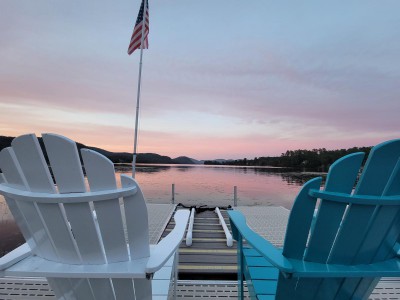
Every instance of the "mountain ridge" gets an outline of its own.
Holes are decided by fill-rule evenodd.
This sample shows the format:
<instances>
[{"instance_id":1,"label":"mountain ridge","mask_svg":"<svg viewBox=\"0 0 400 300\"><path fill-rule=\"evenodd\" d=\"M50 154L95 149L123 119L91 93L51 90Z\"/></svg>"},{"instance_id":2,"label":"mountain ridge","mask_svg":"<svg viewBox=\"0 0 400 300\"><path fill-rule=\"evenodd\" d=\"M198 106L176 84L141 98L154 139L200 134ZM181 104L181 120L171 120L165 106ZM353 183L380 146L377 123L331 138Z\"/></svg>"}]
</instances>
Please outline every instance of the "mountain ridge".
<instances>
[{"instance_id":1,"label":"mountain ridge","mask_svg":"<svg viewBox=\"0 0 400 300\"><path fill-rule=\"evenodd\" d=\"M173 158L155 153L138 153L136 161L137 163L170 164L201 164L202 161L199 161L186 156L180 156L176 158ZM132 163L132 154L125 152L113 152L96 147L88 146L82 143L76 142L78 150L84 148L92 150L97 152L105 156L110 159L114 163ZM0 136L0 151L4 148L12 146L10 145L14 137L6 136ZM39 143L44 153L46 161L48 162L47 154L41 137L38 137Z\"/></svg>"}]
</instances>

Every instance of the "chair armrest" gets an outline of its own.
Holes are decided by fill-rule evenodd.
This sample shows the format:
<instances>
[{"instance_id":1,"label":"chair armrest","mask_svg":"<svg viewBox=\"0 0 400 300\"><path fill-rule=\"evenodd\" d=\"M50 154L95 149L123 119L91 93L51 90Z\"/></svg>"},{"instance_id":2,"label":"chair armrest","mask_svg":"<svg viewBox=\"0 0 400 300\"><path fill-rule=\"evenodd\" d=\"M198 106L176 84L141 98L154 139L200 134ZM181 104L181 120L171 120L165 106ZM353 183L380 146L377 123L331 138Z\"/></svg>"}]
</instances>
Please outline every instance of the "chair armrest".
<instances>
[{"instance_id":1,"label":"chair armrest","mask_svg":"<svg viewBox=\"0 0 400 300\"><path fill-rule=\"evenodd\" d=\"M108 200L123 197L134 195L137 191L136 186L131 186L122 188L106 190L91 192L73 193L55 194L50 193L34 192L23 190L9 186L5 184L0 184L0 194L4 196L15 200L32 202L39 203L73 203L92 202Z\"/></svg>"},{"instance_id":2,"label":"chair armrest","mask_svg":"<svg viewBox=\"0 0 400 300\"><path fill-rule=\"evenodd\" d=\"M270 263L281 271L287 273L292 273L293 269L292 265L288 259L282 255L281 251L279 250L269 242L249 228L246 222L245 218L241 212L231 210L233 211L228 211L231 223L232 231L236 240L239 238L237 232L239 232L242 238L243 238L258 252Z\"/></svg>"},{"instance_id":3,"label":"chair armrest","mask_svg":"<svg viewBox=\"0 0 400 300\"><path fill-rule=\"evenodd\" d=\"M8 268L18 262L31 255L31 249L27 243L24 243L24 244L15 249L7 254L0 258L0 271L2 271Z\"/></svg>"},{"instance_id":4,"label":"chair armrest","mask_svg":"<svg viewBox=\"0 0 400 300\"><path fill-rule=\"evenodd\" d=\"M371 264L349 265L340 265L309 262L301 260L289 259L293 266L294 270L292 276L301 278L306 277L310 278L321 277L329 278L340 277L400 277L400 259L396 258Z\"/></svg>"},{"instance_id":5,"label":"chair armrest","mask_svg":"<svg viewBox=\"0 0 400 300\"><path fill-rule=\"evenodd\" d=\"M400 205L400 197L397 195L390 196L368 195L355 195L342 193L325 191L321 190L310 189L309 194L310 196L324 200L348 204L367 205Z\"/></svg>"},{"instance_id":6,"label":"chair armrest","mask_svg":"<svg viewBox=\"0 0 400 300\"><path fill-rule=\"evenodd\" d=\"M159 270L174 253L179 246L184 237L189 217L189 210L179 210L174 214L175 225L174 229L164 238L155 246L151 252L146 268L146 273L150 274L155 272Z\"/></svg>"}]
</instances>

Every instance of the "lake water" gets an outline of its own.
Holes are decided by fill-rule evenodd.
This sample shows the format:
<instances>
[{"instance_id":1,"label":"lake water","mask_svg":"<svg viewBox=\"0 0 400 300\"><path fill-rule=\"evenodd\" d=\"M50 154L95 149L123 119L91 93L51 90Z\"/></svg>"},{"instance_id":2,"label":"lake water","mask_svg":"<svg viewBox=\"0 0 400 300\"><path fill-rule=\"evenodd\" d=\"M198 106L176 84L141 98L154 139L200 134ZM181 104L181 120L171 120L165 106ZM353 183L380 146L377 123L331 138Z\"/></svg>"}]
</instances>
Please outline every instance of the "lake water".
<instances>
[{"instance_id":1,"label":"lake water","mask_svg":"<svg viewBox=\"0 0 400 300\"><path fill-rule=\"evenodd\" d=\"M181 203L188 206L198 205L219 206L233 206L234 186L237 186L238 205L264 205L282 206L291 209L293 201L303 183L309 179L322 175L316 173L294 172L279 168L257 167L215 166L191 165L139 165L137 168L136 177L148 202L153 203L170 203L172 198L172 184L175 184L175 203ZM3 199L1 197L0 202L0 256L13 249L24 241ZM126 174L131 175L130 167L126 167L117 164L116 169L118 174Z\"/></svg>"},{"instance_id":2,"label":"lake water","mask_svg":"<svg viewBox=\"0 0 400 300\"><path fill-rule=\"evenodd\" d=\"M171 186L175 183L175 203L182 203L186 205L199 205L224 206L233 205L234 186L237 186L238 205L268 205L283 206L290 209L294 199L304 181L318 175L307 173L295 173L279 168L258 167L214 166L192 165L140 165L137 169L136 178L142 188L147 201L154 203L170 203L172 195ZM130 171L117 167L119 172L131 175Z\"/></svg>"}]
</instances>

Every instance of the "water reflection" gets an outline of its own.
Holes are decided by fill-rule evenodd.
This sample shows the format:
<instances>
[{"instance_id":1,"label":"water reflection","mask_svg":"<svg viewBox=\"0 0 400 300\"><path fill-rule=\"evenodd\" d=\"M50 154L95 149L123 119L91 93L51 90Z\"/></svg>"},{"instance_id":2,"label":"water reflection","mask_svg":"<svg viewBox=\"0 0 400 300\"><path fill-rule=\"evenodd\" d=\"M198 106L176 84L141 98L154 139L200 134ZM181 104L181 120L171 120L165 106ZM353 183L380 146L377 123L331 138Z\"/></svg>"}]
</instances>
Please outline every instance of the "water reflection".
<instances>
[{"instance_id":1,"label":"water reflection","mask_svg":"<svg viewBox=\"0 0 400 300\"><path fill-rule=\"evenodd\" d=\"M315 178L316 177L322 177L322 181L324 184L326 177L326 173L293 173L289 172L287 173L281 173L282 179L283 180L289 185L302 185L311 179Z\"/></svg>"},{"instance_id":2,"label":"water reflection","mask_svg":"<svg viewBox=\"0 0 400 300\"><path fill-rule=\"evenodd\" d=\"M140 184L148 201L156 203L169 203L172 197L171 185L175 183L175 201L190 205L218 205L225 206L233 204L233 187L238 186L239 205L274 205L283 206L290 209L300 186L309 179L324 174L316 173L294 172L288 169L269 167L215 166L191 165L139 165L137 169L136 178Z\"/></svg>"}]
</instances>

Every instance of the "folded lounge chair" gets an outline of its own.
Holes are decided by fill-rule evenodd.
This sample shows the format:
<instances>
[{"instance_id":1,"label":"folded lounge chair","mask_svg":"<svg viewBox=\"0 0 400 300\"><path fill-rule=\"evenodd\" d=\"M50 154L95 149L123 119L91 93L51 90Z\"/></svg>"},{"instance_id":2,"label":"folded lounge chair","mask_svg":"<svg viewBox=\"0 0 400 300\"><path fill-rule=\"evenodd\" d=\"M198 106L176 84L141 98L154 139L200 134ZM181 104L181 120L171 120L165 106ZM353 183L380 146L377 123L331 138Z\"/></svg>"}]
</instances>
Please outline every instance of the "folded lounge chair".
<instances>
[{"instance_id":1,"label":"folded lounge chair","mask_svg":"<svg viewBox=\"0 0 400 300\"><path fill-rule=\"evenodd\" d=\"M151 296L158 293L159 287L152 287L152 276L156 272L155 277L169 279L173 270L171 262L184 235L190 211L179 210L175 214L175 229L156 246L149 246L148 218L146 204L140 188L134 179L126 175L121 176L122 187L118 189L112 162L97 152L85 149L80 150L87 178L86 184L76 143L62 136L44 133L43 138L51 168L50 172L36 136L31 133L14 139L11 147L3 149L0 153L0 192L4 197L25 239L26 243L0 259L0 276L46 277L58 299L82 299L86 300L111 299L166 299L166 295Z\"/></svg>"},{"instance_id":2,"label":"folded lounge chair","mask_svg":"<svg viewBox=\"0 0 400 300\"><path fill-rule=\"evenodd\" d=\"M324 299L367 299L381 277L400 277L400 260L398 256L400 231L400 140L394 140L377 145L372 149L354 190L353 190L365 153L350 154L336 161L330 168L324 188L320 190L321 178L312 179L305 184L297 196L290 214L283 249L278 249L247 226L244 216L239 211L230 211L229 214L234 237L237 241L238 255L239 298L243 300L243 279L247 279L247 285L252 299Z\"/></svg>"}]
</instances>

